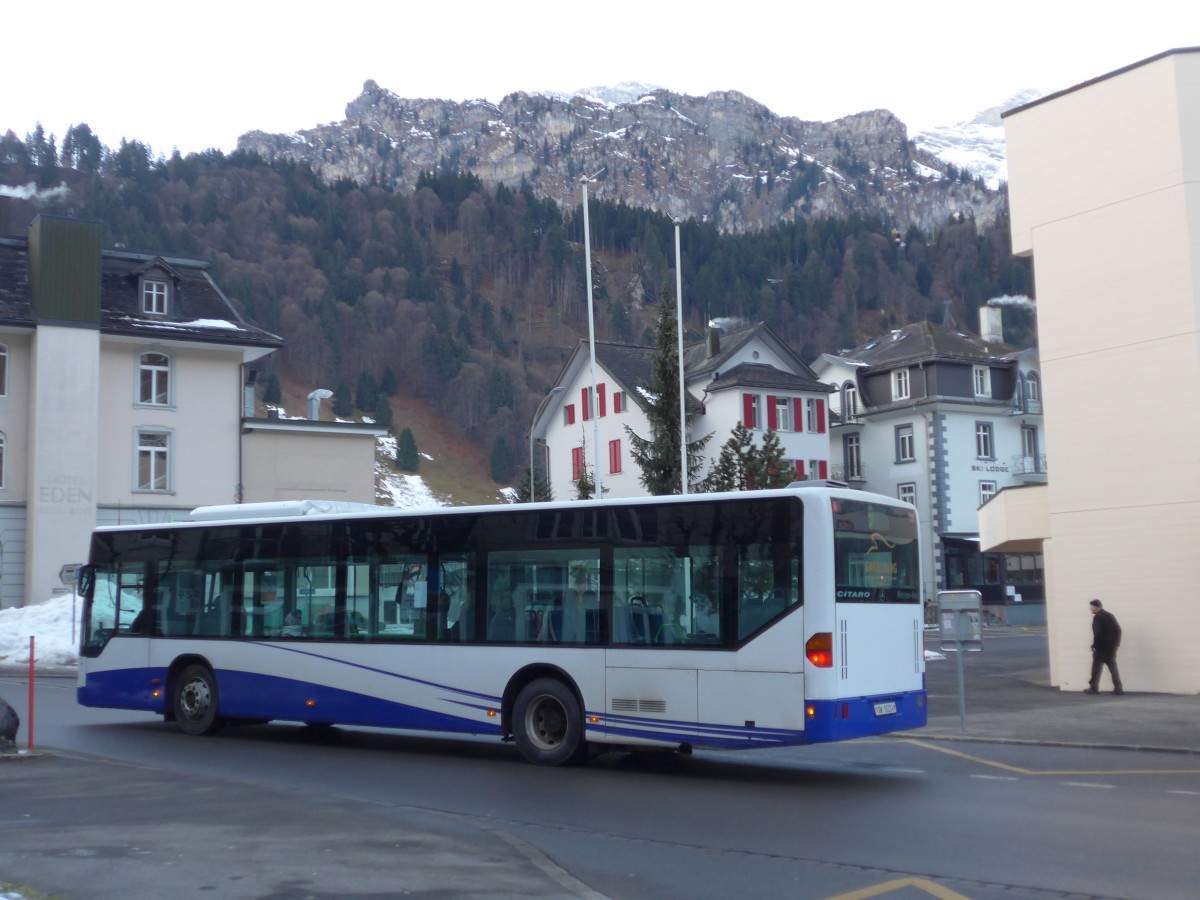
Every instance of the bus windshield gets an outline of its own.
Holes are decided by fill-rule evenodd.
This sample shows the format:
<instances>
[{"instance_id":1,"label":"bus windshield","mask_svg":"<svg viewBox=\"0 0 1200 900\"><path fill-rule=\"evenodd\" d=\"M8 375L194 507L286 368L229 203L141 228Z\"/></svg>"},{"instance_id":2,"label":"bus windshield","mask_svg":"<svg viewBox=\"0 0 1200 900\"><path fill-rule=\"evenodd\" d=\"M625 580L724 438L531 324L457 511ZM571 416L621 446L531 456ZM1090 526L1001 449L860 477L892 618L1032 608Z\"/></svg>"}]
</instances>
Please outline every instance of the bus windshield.
<instances>
[{"instance_id":1,"label":"bus windshield","mask_svg":"<svg viewBox=\"0 0 1200 900\"><path fill-rule=\"evenodd\" d=\"M835 499L832 504L834 543L836 597L838 602L919 603L919 569L916 515L914 510L854 500Z\"/></svg>"}]
</instances>

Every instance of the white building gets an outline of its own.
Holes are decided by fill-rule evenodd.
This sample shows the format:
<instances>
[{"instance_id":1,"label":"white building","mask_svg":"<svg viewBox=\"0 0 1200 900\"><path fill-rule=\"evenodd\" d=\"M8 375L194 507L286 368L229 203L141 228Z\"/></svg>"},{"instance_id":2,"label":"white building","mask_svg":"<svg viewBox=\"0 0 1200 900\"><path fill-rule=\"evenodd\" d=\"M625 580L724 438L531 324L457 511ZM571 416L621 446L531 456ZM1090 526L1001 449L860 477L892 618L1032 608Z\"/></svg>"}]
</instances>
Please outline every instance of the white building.
<instances>
[{"instance_id":1,"label":"white building","mask_svg":"<svg viewBox=\"0 0 1200 900\"><path fill-rule=\"evenodd\" d=\"M1006 487L1047 481L1042 434L1041 389L1037 350L1020 350L1002 343L1000 309L982 307L981 337L926 321L894 330L851 350L822 355L812 367L820 378L833 386L833 476L869 491L901 498L916 505L923 536L925 599L933 602L939 589L978 589L994 614L1015 622L1043 622L1045 597L1041 553L981 554L979 546L978 507Z\"/></svg>"},{"instance_id":2,"label":"white building","mask_svg":"<svg viewBox=\"0 0 1200 900\"><path fill-rule=\"evenodd\" d=\"M825 478L829 476L828 386L817 380L812 370L768 327L761 323L726 333L711 328L705 342L685 349L684 369L689 408L697 413L689 427L689 442L713 434L704 452L707 459L698 477L703 478L739 421L752 431L759 443L767 429L776 430L785 456L800 477ZM651 437L647 411L656 400L650 386L655 348L603 342L596 343L596 417L589 402L592 382L590 345L580 341L536 415L530 433L531 456L538 473L545 473L555 499L573 499L576 495L575 483L584 464L593 473L599 445L599 481L605 498L645 496L640 470L631 455L626 425L641 437Z\"/></svg>"},{"instance_id":3,"label":"white building","mask_svg":"<svg viewBox=\"0 0 1200 900\"><path fill-rule=\"evenodd\" d=\"M281 450L271 439L244 441L242 436L288 425L284 421L255 419L244 407L248 364L280 348L282 339L244 322L209 275L207 261L102 249L98 223L39 215L25 237L0 237L0 607L40 602L61 588L62 566L86 561L91 530L97 525L165 521L180 518L197 506L235 503L247 499L292 499L296 466L264 465L259 457L266 452L277 464ZM374 501L374 427L347 426L353 431L333 462L311 467L305 496ZM370 456L353 491L343 490L348 460L357 460L364 441ZM249 492L244 489L247 473L259 473ZM294 427L311 431L316 424L301 421Z\"/></svg>"}]
</instances>

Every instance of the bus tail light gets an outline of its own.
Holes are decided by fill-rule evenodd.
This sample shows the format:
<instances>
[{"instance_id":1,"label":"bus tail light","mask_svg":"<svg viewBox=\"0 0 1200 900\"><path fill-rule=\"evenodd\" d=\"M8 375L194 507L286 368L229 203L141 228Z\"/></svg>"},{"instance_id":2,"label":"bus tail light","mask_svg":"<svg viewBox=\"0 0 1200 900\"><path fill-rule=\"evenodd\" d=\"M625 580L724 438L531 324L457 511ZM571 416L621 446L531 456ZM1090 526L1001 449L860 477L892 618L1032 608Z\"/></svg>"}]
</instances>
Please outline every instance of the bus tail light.
<instances>
[{"instance_id":1,"label":"bus tail light","mask_svg":"<svg viewBox=\"0 0 1200 900\"><path fill-rule=\"evenodd\" d=\"M809 662L818 668L832 668L832 633L826 632L820 632L811 636L806 643L806 656Z\"/></svg>"}]
</instances>

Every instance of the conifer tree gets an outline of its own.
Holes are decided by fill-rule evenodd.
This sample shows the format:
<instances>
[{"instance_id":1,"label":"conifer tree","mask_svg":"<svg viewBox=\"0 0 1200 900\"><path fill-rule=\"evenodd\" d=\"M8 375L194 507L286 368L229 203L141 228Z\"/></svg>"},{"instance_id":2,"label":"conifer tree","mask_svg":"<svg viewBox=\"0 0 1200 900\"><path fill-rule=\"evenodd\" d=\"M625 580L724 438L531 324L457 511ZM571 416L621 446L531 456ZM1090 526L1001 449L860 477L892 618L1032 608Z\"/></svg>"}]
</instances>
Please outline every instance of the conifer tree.
<instances>
[{"instance_id":1,"label":"conifer tree","mask_svg":"<svg viewBox=\"0 0 1200 900\"><path fill-rule=\"evenodd\" d=\"M397 465L400 469L411 472L416 472L419 466L419 455L412 429L407 426L401 433L397 441L396 458Z\"/></svg>"},{"instance_id":2,"label":"conifer tree","mask_svg":"<svg viewBox=\"0 0 1200 900\"><path fill-rule=\"evenodd\" d=\"M280 381L278 374L274 372L268 374L264 395L264 402L268 404L277 405L282 401L282 395Z\"/></svg>"},{"instance_id":3,"label":"conifer tree","mask_svg":"<svg viewBox=\"0 0 1200 900\"><path fill-rule=\"evenodd\" d=\"M353 416L354 409L353 400L348 384L344 380L340 380L334 393L333 413L336 417L343 418L349 418Z\"/></svg>"},{"instance_id":4,"label":"conifer tree","mask_svg":"<svg viewBox=\"0 0 1200 900\"><path fill-rule=\"evenodd\" d=\"M784 452L777 433L770 429L764 434L761 447L756 444L752 433L740 422L731 430L731 436L722 447L718 460L701 486L704 491L710 492L752 490L785 487L794 480L793 474L784 461Z\"/></svg>"},{"instance_id":5,"label":"conifer tree","mask_svg":"<svg viewBox=\"0 0 1200 900\"><path fill-rule=\"evenodd\" d=\"M493 482L502 484L510 480L514 472L512 455L505 438L501 435L497 435L493 447L490 458L490 471Z\"/></svg>"},{"instance_id":6,"label":"conifer tree","mask_svg":"<svg viewBox=\"0 0 1200 900\"><path fill-rule=\"evenodd\" d=\"M640 481L651 495L681 494L679 365L674 304L665 288L660 298L655 336L656 355L653 361L649 390L655 396L647 412L651 433L647 438L637 434L628 426L624 427L631 441L630 453L641 470ZM694 482L694 477L702 464L700 453L711 438L711 434L687 443L687 462L689 489ZM695 412L688 412L686 418L689 425L694 417Z\"/></svg>"}]
</instances>

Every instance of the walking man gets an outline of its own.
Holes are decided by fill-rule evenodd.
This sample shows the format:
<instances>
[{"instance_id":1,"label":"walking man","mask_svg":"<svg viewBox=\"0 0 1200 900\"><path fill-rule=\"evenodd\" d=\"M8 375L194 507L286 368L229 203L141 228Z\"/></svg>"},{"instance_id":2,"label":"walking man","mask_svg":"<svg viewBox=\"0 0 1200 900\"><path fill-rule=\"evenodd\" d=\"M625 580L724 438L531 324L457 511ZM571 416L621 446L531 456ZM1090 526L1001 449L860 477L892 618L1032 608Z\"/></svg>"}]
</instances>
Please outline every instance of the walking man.
<instances>
[{"instance_id":1,"label":"walking man","mask_svg":"<svg viewBox=\"0 0 1200 900\"><path fill-rule=\"evenodd\" d=\"M1094 621L1092 622L1093 638L1092 648L1093 656L1089 686L1085 693L1097 694L1103 666L1107 665L1114 685L1113 693L1118 695L1124 693L1118 671L1116 656L1120 643L1122 632L1115 616L1110 612L1104 609L1099 599L1094 599L1089 602Z\"/></svg>"}]
</instances>

